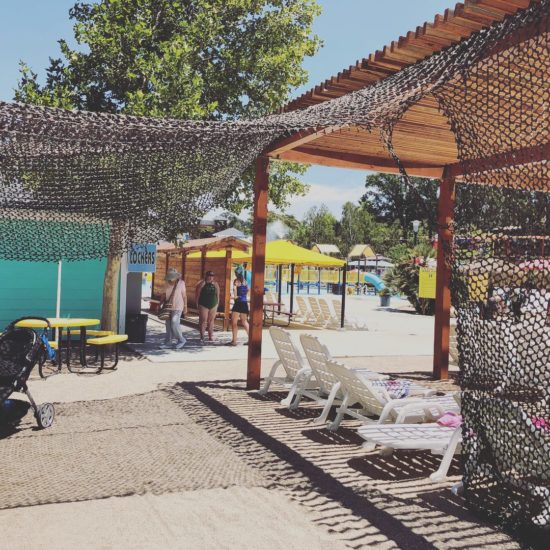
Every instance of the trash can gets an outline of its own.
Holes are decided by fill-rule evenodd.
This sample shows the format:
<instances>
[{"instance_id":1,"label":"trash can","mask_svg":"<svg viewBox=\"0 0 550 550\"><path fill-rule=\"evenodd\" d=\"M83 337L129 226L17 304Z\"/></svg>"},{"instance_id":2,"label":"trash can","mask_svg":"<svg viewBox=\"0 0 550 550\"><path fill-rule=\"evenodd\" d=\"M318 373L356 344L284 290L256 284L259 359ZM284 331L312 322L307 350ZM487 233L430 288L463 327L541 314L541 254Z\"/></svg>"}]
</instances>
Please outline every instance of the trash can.
<instances>
[{"instance_id":1,"label":"trash can","mask_svg":"<svg viewBox=\"0 0 550 550\"><path fill-rule=\"evenodd\" d=\"M146 327L148 318L148 314L130 314L126 316L126 332L128 336L128 342L137 343L144 343L146 338Z\"/></svg>"}]
</instances>

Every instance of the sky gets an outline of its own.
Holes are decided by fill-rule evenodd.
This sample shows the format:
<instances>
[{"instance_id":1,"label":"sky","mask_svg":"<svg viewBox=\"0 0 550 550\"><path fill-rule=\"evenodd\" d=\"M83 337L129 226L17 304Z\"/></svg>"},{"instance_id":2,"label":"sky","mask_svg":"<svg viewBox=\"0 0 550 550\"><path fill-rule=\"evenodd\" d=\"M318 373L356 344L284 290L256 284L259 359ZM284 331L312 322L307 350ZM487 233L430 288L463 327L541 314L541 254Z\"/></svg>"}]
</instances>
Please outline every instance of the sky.
<instances>
[{"instance_id":1,"label":"sky","mask_svg":"<svg viewBox=\"0 0 550 550\"><path fill-rule=\"evenodd\" d=\"M294 91L294 98L334 75L427 21L432 21L436 14L454 6L456 0L317 0L323 11L314 24L314 31L323 40L324 45L315 56L304 61L304 66L309 72L309 83ZM72 25L67 13L76 0L0 0L0 100L11 100L18 77L18 64L21 59L41 76L51 57L59 56L58 38L63 38L73 45ZM325 203L333 213L338 216L345 201L358 201L363 193L366 171L340 169L312 166L301 179L311 187L307 196L294 198L288 212L300 218L311 207Z\"/></svg>"}]
</instances>

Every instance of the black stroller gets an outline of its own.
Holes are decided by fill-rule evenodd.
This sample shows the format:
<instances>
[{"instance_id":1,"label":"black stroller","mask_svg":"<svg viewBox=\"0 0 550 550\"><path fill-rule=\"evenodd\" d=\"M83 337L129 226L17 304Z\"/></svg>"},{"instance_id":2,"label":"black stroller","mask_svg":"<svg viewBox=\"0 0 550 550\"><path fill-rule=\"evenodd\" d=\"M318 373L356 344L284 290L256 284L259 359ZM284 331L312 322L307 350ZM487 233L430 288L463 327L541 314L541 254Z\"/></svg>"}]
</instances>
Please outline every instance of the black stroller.
<instances>
[{"instance_id":1,"label":"black stroller","mask_svg":"<svg viewBox=\"0 0 550 550\"><path fill-rule=\"evenodd\" d=\"M49 402L37 406L28 390L27 381L33 368L38 362L45 352L45 341L47 341L47 335L51 327L47 319L34 317L24 317L13 321L0 336L0 413L10 408L10 395L14 392L20 392L25 393L33 410L39 428L47 428L52 425L55 413L53 405ZM46 327L41 330L17 327L18 322L25 319L38 319L46 322Z\"/></svg>"}]
</instances>

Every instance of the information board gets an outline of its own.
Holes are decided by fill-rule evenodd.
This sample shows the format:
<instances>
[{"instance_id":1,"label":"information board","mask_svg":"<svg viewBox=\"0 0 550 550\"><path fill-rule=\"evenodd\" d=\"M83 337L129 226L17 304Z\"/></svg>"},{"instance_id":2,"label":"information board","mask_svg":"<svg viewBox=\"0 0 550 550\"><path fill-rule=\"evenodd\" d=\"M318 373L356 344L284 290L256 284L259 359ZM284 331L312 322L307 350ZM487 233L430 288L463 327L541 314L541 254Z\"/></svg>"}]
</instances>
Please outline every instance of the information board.
<instances>
[{"instance_id":1,"label":"information board","mask_svg":"<svg viewBox=\"0 0 550 550\"><path fill-rule=\"evenodd\" d=\"M128 252L128 272L155 272L156 268L156 261L157 253L156 244L136 244L131 246Z\"/></svg>"},{"instance_id":2,"label":"information board","mask_svg":"<svg viewBox=\"0 0 550 550\"><path fill-rule=\"evenodd\" d=\"M420 268L419 277L419 292L418 294L419 298L425 298L436 299L436 271L432 269Z\"/></svg>"}]
</instances>

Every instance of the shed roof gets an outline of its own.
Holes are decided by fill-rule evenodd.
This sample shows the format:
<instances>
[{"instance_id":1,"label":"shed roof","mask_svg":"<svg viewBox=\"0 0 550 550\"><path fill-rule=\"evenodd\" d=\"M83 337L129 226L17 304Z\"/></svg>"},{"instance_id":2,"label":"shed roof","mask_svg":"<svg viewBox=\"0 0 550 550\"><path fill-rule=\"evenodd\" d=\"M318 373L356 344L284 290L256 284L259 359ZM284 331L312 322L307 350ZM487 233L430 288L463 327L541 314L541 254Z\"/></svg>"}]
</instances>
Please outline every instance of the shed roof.
<instances>
[{"instance_id":1,"label":"shed roof","mask_svg":"<svg viewBox=\"0 0 550 550\"><path fill-rule=\"evenodd\" d=\"M312 248L312 250L317 249L319 253L324 254L342 254L336 244L315 244Z\"/></svg>"},{"instance_id":2,"label":"shed roof","mask_svg":"<svg viewBox=\"0 0 550 550\"><path fill-rule=\"evenodd\" d=\"M355 244L351 250L348 255L348 257L353 258L362 257L366 258L367 257L372 257L376 255L370 245L366 244Z\"/></svg>"},{"instance_id":3,"label":"shed roof","mask_svg":"<svg viewBox=\"0 0 550 550\"><path fill-rule=\"evenodd\" d=\"M241 239L242 239L246 238L246 234L236 228L232 227L230 227L212 234L215 237L235 237Z\"/></svg>"},{"instance_id":4,"label":"shed roof","mask_svg":"<svg viewBox=\"0 0 550 550\"><path fill-rule=\"evenodd\" d=\"M204 250L208 251L219 250L224 250L229 247L239 250L245 251L249 249L250 243L244 240L231 236L227 237L214 237L191 240L184 244L178 247L173 246L173 248L163 249L163 252L175 253L200 251Z\"/></svg>"}]
</instances>

